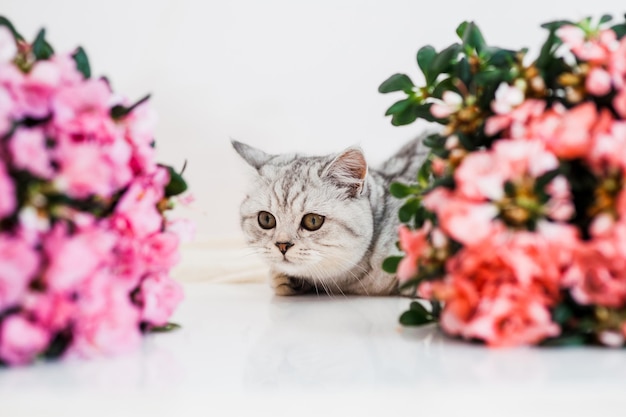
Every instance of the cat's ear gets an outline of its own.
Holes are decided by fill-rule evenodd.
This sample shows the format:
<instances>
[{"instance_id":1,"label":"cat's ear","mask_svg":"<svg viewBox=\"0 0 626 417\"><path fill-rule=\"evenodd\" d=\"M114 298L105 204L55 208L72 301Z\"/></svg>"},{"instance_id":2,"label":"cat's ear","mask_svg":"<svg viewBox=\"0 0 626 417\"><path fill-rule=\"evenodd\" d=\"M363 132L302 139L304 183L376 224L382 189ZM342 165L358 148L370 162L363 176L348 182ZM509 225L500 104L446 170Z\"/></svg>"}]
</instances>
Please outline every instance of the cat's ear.
<instances>
[{"instance_id":1,"label":"cat's ear","mask_svg":"<svg viewBox=\"0 0 626 417\"><path fill-rule=\"evenodd\" d=\"M237 152L249 165L258 170L269 161L272 157L272 155L269 155L262 151L258 149L237 141L231 140L232 145Z\"/></svg>"},{"instance_id":2,"label":"cat's ear","mask_svg":"<svg viewBox=\"0 0 626 417\"><path fill-rule=\"evenodd\" d=\"M360 194L363 189L368 167L361 149L352 147L346 150L334 158L324 171L323 177L327 178L339 187L347 189L350 197L354 197Z\"/></svg>"}]
</instances>

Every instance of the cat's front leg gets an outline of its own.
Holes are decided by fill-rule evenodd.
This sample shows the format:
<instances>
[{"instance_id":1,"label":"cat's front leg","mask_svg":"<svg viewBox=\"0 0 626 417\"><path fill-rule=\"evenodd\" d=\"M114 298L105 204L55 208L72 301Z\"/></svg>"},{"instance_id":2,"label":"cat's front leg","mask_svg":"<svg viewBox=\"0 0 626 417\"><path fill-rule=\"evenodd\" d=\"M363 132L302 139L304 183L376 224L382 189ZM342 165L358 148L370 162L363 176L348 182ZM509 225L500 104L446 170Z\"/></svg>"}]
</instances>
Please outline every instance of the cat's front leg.
<instances>
[{"instance_id":1,"label":"cat's front leg","mask_svg":"<svg viewBox=\"0 0 626 417\"><path fill-rule=\"evenodd\" d=\"M275 272L271 272L271 285L276 295L283 296L288 296L299 295L309 293L313 291L313 285L302 279L291 277L281 273Z\"/></svg>"}]
</instances>

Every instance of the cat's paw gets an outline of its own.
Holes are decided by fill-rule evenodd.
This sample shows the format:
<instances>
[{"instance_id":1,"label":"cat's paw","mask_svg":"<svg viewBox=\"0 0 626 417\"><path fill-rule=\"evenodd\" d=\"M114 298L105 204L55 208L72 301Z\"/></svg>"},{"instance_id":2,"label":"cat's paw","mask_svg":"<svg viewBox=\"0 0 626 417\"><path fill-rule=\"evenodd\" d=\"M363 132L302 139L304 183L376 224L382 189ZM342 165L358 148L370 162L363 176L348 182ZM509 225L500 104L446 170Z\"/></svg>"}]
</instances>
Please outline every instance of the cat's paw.
<instances>
[{"instance_id":1,"label":"cat's paw","mask_svg":"<svg viewBox=\"0 0 626 417\"><path fill-rule=\"evenodd\" d=\"M287 276L287 275L276 273L271 276L271 285L276 295L283 296L289 296L305 294L311 292L313 288L311 284L304 280Z\"/></svg>"}]
</instances>

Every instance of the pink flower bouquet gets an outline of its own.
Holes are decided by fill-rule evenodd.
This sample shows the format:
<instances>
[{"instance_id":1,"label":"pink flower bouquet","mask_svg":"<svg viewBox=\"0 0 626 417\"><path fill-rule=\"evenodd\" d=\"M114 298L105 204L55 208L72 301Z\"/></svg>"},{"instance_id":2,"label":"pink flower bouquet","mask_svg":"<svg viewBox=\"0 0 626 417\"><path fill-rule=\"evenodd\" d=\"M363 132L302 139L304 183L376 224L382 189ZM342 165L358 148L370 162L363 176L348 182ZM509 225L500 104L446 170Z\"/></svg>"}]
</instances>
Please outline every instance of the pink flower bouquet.
<instances>
[{"instance_id":1,"label":"pink flower bouquet","mask_svg":"<svg viewBox=\"0 0 626 417\"><path fill-rule=\"evenodd\" d=\"M32 44L27 43L7 19L0 17L0 364L26 364L37 358L55 358L65 355L89 356L128 350L138 345L143 332L164 327L182 297L181 287L167 275L178 259L179 238L172 230L163 213L172 206L171 197L185 191L186 183L173 169L156 164L153 137L154 114L145 98L130 106L124 98L113 93L106 79L91 78L87 57L80 47L72 54L55 54L41 30Z\"/></svg>"},{"instance_id":2,"label":"pink flower bouquet","mask_svg":"<svg viewBox=\"0 0 626 417\"><path fill-rule=\"evenodd\" d=\"M404 74L395 74L380 86L380 92L404 91L407 96L388 109L394 125L408 124L420 118L443 126L424 141L432 153L420 172L416 184L393 184L391 192L407 201L399 213L404 224L399 233L399 245L406 255L387 259L384 267L396 273L406 290L428 302L413 302L400 319L403 324L416 325L437 321L445 333L465 339L483 342L490 346L592 344L623 347L626 335L626 22L612 24L610 15L597 20L587 19L580 22L559 21L543 25L550 33L536 60L530 61L525 50L515 51L488 46L476 25L465 22L456 30L462 41L437 53L430 45L419 50L416 58L425 78L425 86L417 86Z\"/></svg>"}]
</instances>

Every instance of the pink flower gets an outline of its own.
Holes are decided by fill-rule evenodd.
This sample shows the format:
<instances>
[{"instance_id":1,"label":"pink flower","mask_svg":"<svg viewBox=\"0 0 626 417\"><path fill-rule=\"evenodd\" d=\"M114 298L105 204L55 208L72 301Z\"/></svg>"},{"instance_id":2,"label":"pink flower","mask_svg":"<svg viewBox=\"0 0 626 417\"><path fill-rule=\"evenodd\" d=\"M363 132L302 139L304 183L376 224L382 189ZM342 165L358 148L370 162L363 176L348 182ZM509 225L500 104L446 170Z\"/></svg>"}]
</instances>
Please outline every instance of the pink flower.
<instances>
[{"instance_id":1,"label":"pink flower","mask_svg":"<svg viewBox=\"0 0 626 417\"><path fill-rule=\"evenodd\" d=\"M588 92L593 95L598 96L603 96L607 94L611 91L611 77L609 73L604 69L600 67L595 67L590 70L585 81L585 87Z\"/></svg>"},{"instance_id":2,"label":"pink flower","mask_svg":"<svg viewBox=\"0 0 626 417\"><path fill-rule=\"evenodd\" d=\"M187 243L191 242L195 239L196 229L196 224L192 221L188 219L177 219L175 220L167 221L166 230L177 235L181 243Z\"/></svg>"},{"instance_id":3,"label":"pink flower","mask_svg":"<svg viewBox=\"0 0 626 417\"><path fill-rule=\"evenodd\" d=\"M12 365L21 365L29 363L34 360L36 355L43 352L47 346L50 340L50 336L48 332L36 324L31 322L20 315L10 315L1 322L0 329L0 358L4 361Z\"/></svg>"},{"instance_id":4,"label":"pink flower","mask_svg":"<svg viewBox=\"0 0 626 417\"><path fill-rule=\"evenodd\" d=\"M9 175L2 160L0 160L0 220L14 213L17 207L16 192L13 180Z\"/></svg>"},{"instance_id":5,"label":"pink flower","mask_svg":"<svg viewBox=\"0 0 626 417\"><path fill-rule=\"evenodd\" d=\"M81 296L77 302L77 309L73 334L73 340L69 354L84 357L92 357L99 354L111 354L127 352L136 349L141 342L140 321L140 309L131 302L128 288L124 285L117 285L116 277L101 269L87 278L79 287Z\"/></svg>"},{"instance_id":6,"label":"pink flower","mask_svg":"<svg viewBox=\"0 0 626 417\"><path fill-rule=\"evenodd\" d=\"M33 318L43 327L53 333L69 329L76 316L76 303L72 296L76 294L65 294L49 291L44 293L40 292L29 292L24 298L22 306L27 315Z\"/></svg>"},{"instance_id":7,"label":"pink flower","mask_svg":"<svg viewBox=\"0 0 626 417\"><path fill-rule=\"evenodd\" d=\"M15 104L11 96L7 90L0 85L0 137L6 135L12 126L12 116L15 111Z\"/></svg>"},{"instance_id":8,"label":"pink flower","mask_svg":"<svg viewBox=\"0 0 626 417\"><path fill-rule=\"evenodd\" d=\"M30 129L19 127L9 140L9 149L13 157L13 163L16 168L26 170L41 178L50 179L54 172L50 164L48 153L46 149L46 141L45 136L42 130L37 128Z\"/></svg>"},{"instance_id":9,"label":"pink flower","mask_svg":"<svg viewBox=\"0 0 626 417\"><path fill-rule=\"evenodd\" d=\"M35 274L38 270L39 266L39 258L36 251L29 245L20 239L10 236L6 233L0 233L0 313L7 308L18 305L20 301L31 281L35 278Z\"/></svg>"},{"instance_id":10,"label":"pink flower","mask_svg":"<svg viewBox=\"0 0 626 417\"><path fill-rule=\"evenodd\" d=\"M161 233L156 233L148 237L143 243L144 257L144 261L149 270L156 271L168 270L176 264L180 260L180 255L178 251L179 243L179 239L176 234L169 232L163 232Z\"/></svg>"},{"instance_id":11,"label":"pink flower","mask_svg":"<svg viewBox=\"0 0 626 417\"><path fill-rule=\"evenodd\" d=\"M80 231L74 234L68 234L65 227L57 225L44 242L44 246L49 262L44 277L49 288L55 291L70 291L77 285L89 277L97 268L105 263L111 255L111 250L115 243L115 235L108 231L96 228Z\"/></svg>"},{"instance_id":12,"label":"pink flower","mask_svg":"<svg viewBox=\"0 0 626 417\"><path fill-rule=\"evenodd\" d=\"M150 275L144 280L141 285L140 301L142 302L142 320L156 326L161 326L166 324L176 307L183 300L183 292L181 286L164 273Z\"/></svg>"},{"instance_id":13,"label":"pink flower","mask_svg":"<svg viewBox=\"0 0 626 417\"><path fill-rule=\"evenodd\" d=\"M61 143L55 153L60 166L59 174L56 182L59 188L75 198L83 198L93 195L100 195L108 197L126 185L133 178L128 164L130 159L130 149L126 143L117 141L110 145L102 146L94 142L74 143Z\"/></svg>"},{"instance_id":14,"label":"pink flower","mask_svg":"<svg viewBox=\"0 0 626 417\"><path fill-rule=\"evenodd\" d=\"M16 41L11 31L4 25L0 27L0 66L1 66L10 62L14 59L17 53L17 48Z\"/></svg>"},{"instance_id":15,"label":"pink flower","mask_svg":"<svg viewBox=\"0 0 626 417\"><path fill-rule=\"evenodd\" d=\"M151 177L135 180L120 200L116 207L115 211L118 216L117 223L119 227L126 228L132 233L140 237L144 237L160 230L163 223L163 218L155 206L163 196L163 192L165 185L169 179L169 175L166 170L159 167Z\"/></svg>"},{"instance_id":16,"label":"pink flower","mask_svg":"<svg viewBox=\"0 0 626 417\"><path fill-rule=\"evenodd\" d=\"M414 278L417 274L418 270L418 261L424 254L425 249L429 247L427 239L430 228L428 224L417 230L411 230L403 224L399 229L400 249L405 252L405 256L398 265L397 274L398 280L402 283Z\"/></svg>"}]
</instances>

